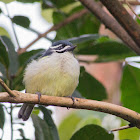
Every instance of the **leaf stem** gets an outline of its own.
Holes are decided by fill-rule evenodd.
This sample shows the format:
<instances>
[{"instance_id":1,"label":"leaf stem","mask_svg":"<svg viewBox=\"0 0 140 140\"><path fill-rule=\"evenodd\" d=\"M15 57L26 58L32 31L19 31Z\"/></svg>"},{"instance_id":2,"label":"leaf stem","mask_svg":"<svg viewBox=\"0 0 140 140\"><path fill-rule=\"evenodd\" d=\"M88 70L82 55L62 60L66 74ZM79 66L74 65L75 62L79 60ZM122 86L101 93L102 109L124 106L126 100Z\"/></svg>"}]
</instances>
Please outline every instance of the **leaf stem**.
<instances>
[{"instance_id":1,"label":"leaf stem","mask_svg":"<svg viewBox=\"0 0 140 140\"><path fill-rule=\"evenodd\" d=\"M127 126L123 126L119 128L113 129L110 131L111 133L115 131L118 131L130 128L134 127L136 126L130 125L125 125Z\"/></svg>"},{"instance_id":2,"label":"leaf stem","mask_svg":"<svg viewBox=\"0 0 140 140\"><path fill-rule=\"evenodd\" d=\"M10 18L10 14L7 6L5 3L5 7L7 11L7 15L8 13L7 18L8 16L11 21L11 24L12 28L15 38L18 48L19 50L20 48L19 41L18 40L14 26L14 24L11 17Z\"/></svg>"},{"instance_id":3,"label":"leaf stem","mask_svg":"<svg viewBox=\"0 0 140 140\"><path fill-rule=\"evenodd\" d=\"M11 124L10 122L11 126L11 140L13 140L13 111L12 102L10 105L10 120Z\"/></svg>"}]
</instances>

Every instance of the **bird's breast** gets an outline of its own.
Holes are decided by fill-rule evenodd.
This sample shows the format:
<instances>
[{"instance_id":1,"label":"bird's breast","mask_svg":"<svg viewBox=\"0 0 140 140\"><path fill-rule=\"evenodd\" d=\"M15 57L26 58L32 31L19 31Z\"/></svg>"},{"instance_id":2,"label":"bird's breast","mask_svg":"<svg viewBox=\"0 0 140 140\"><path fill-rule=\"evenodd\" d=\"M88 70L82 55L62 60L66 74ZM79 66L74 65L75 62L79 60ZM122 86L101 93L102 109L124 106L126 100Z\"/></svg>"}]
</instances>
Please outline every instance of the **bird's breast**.
<instances>
[{"instance_id":1,"label":"bird's breast","mask_svg":"<svg viewBox=\"0 0 140 140\"><path fill-rule=\"evenodd\" d=\"M60 54L56 53L52 55L49 57L43 58L37 61L32 61L34 62L30 63L26 69L25 75L24 78L25 85L27 89L27 91L32 93L36 92L40 92L43 94L45 94L55 96L67 96L71 95L77 86L78 85L79 73L80 70L78 61L74 57L73 55L67 52L66 53Z\"/></svg>"}]
</instances>

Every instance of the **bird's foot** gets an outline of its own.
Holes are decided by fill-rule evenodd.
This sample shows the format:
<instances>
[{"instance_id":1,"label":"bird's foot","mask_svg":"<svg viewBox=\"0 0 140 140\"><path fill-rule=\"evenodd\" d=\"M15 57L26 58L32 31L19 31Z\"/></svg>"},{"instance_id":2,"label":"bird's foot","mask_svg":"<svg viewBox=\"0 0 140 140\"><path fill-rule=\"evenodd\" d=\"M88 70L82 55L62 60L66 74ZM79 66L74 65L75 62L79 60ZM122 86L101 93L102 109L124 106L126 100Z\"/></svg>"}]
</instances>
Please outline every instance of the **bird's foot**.
<instances>
[{"instance_id":1,"label":"bird's foot","mask_svg":"<svg viewBox=\"0 0 140 140\"><path fill-rule=\"evenodd\" d=\"M39 92L34 93L38 95L38 101L40 104L41 93Z\"/></svg>"},{"instance_id":2,"label":"bird's foot","mask_svg":"<svg viewBox=\"0 0 140 140\"><path fill-rule=\"evenodd\" d=\"M75 102L75 98L71 96L69 97L72 99L73 103L73 106Z\"/></svg>"},{"instance_id":3,"label":"bird's foot","mask_svg":"<svg viewBox=\"0 0 140 140\"><path fill-rule=\"evenodd\" d=\"M73 106L75 102L75 98L71 96L66 96L72 99L73 102ZM69 110L69 107L66 108Z\"/></svg>"}]
</instances>

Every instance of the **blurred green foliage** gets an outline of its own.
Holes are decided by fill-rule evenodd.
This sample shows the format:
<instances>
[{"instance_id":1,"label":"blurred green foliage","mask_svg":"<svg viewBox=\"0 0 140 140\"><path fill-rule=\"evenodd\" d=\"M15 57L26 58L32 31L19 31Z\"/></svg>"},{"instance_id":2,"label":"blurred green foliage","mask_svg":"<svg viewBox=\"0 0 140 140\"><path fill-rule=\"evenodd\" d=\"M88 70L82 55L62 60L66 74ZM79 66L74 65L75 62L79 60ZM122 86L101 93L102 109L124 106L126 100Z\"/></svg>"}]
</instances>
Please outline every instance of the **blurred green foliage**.
<instances>
[{"instance_id":1,"label":"blurred green foliage","mask_svg":"<svg viewBox=\"0 0 140 140\"><path fill-rule=\"evenodd\" d=\"M72 113L65 118L63 120L57 128L52 118L52 113L44 107L40 106L33 111L32 115L32 119L35 130L35 139L38 140L93 140L116 140L129 139L138 140L140 136L140 131L136 128L120 131L117 136L109 133L103 125L103 121L106 115L107 114L102 113L80 110L82 111L76 111ZM137 55L129 49L126 45L119 41L110 39L109 37L99 35L100 22L95 16L90 13L88 13L83 16L64 26L56 31L56 36L52 42L56 40L67 40L78 46L74 53L77 55L94 55L98 56L97 59L92 62L86 62L90 63L113 62L113 61L120 62L124 62L126 57ZM6 83L10 88L18 91L24 90L23 79L24 70L27 65L31 60L36 59L41 56L44 51L43 49L38 49L25 52L21 54L18 54L14 42L12 42L11 37L5 28L0 27L0 76ZM80 2L72 0L28 0L16 0L19 2L24 3L28 3L39 2L41 5L41 13L40 13L45 20L50 23L57 24L61 22L73 14L79 12L85 8L80 4ZM123 70L123 74L121 84L121 99L122 105L135 111L140 113L140 109L139 105L140 99L140 73L138 68L135 68L126 64ZM104 87L98 80L88 73L86 71L82 66L79 81L79 85L74 93L82 94L78 97L83 97L88 99L101 100L107 99L106 89ZM20 15L16 15L11 18L13 23L30 31L31 31L30 26L32 22L28 17L23 16L19 14ZM2 131L5 123L5 115L6 111L3 104L0 104L0 128ZM23 140L29 139L25 137L23 129L18 129ZM15 0L4 0L0 2L10 3ZM125 125L127 124L120 119L121 125ZM0 14L4 14L2 9L0 9ZM40 117L40 111L43 115L43 117ZM0 85L0 91L4 91L3 90ZM37 30L33 32L38 33ZM20 123L18 124L24 125ZM108 125L112 125L111 123Z\"/></svg>"}]
</instances>

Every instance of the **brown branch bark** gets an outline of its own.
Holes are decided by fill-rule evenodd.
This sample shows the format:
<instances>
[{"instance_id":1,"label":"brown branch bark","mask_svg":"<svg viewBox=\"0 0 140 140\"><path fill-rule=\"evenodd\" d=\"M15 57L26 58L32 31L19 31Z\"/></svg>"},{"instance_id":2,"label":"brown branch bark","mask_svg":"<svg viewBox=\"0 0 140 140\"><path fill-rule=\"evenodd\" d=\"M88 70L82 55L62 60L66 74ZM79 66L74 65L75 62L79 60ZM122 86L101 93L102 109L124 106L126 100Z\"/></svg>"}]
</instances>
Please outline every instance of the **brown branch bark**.
<instances>
[{"instance_id":1,"label":"brown branch bark","mask_svg":"<svg viewBox=\"0 0 140 140\"><path fill-rule=\"evenodd\" d=\"M124 0L124 1L133 13L140 21L140 18L135 12L127 0Z\"/></svg>"},{"instance_id":2,"label":"brown branch bark","mask_svg":"<svg viewBox=\"0 0 140 140\"><path fill-rule=\"evenodd\" d=\"M78 109L84 109L97 111L111 114L122 118L123 119L128 121L135 126L140 129L140 114L136 113L136 112L121 106L113 104L100 101L91 100L85 99L75 98L75 102L73 106L73 100L72 102L71 98L65 97L58 97L42 95L40 99L40 103L39 104L44 105L48 105L66 107ZM1 92L0 95L0 102L21 103L25 103L38 104L38 99L38 95L26 93L27 94L22 93L18 91L12 91L18 96L14 97L10 97L8 93L6 92Z\"/></svg>"},{"instance_id":3,"label":"brown branch bark","mask_svg":"<svg viewBox=\"0 0 140 140\"><path fill-rule=\"evenodd\" d=\"M126 44L135 52L138 54L140 54L140 50L138 46L136 44L128 34L120 25L114 18L110 16L102 9L98 3L93 1L94 0L79 0L85 7L99 19L102 23L114 33ZM111 2L115 0L110 0L112 1L108 0Z\"/></svg>"},{"instance_id":4,"label":"brown branch bark","mask_svg":"<svg viewBox=\"0 0 140 140\"><path fill-rule=\"evenodd\" d=\"M16 96L15 92L14 92L10 89L9 88L0 77L0 84L11 97L15 97Z\"/></svg>"},{"instance_id":5,"label":"brown branch bark","mask_svg":"<svg viewBox=\"0 0 140 140\"><path fill-rule=\"evenodd\" d=\"M18 54L20 54L24 52L31 46L41 38L46 36L46 35L52 31L53 31L57 30L66 25L77 19L82 17L84 14L88 13L88 10L86 9L84 9L80 11L76 13L75 13L67 18L63 21L62 21L58 24L54 25L48 30L42 34L41 34L34 40L24 48L20 48L18 51Z\"/></svg>"},{"instance_id":6,"label":"brown branch bark","mask_svg":"<svg viewBox=\"0 0 140 140\"><path fill-rule=\"evenodd\" d=\"M140 2L139 1L127 0L127 2L131 5L135 6L140 5ZM127 4L123 1L125 0L121 0L119 1L123 4Z\"/></svg>"},{"instance_id":7,"label":"brown branch bark","mask_svg":"<svg viewBox=\"0 0 140 140\"><path fill-rule=\"evenodd\" d=\"M118 0L100 0L103 4L116 19L122 26L127 32L135 42L138 46L140 51L140 27L127 11Z\"/></svg>"}]
</instances>

